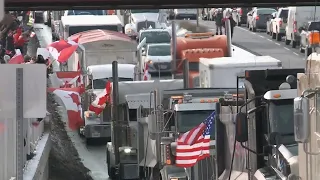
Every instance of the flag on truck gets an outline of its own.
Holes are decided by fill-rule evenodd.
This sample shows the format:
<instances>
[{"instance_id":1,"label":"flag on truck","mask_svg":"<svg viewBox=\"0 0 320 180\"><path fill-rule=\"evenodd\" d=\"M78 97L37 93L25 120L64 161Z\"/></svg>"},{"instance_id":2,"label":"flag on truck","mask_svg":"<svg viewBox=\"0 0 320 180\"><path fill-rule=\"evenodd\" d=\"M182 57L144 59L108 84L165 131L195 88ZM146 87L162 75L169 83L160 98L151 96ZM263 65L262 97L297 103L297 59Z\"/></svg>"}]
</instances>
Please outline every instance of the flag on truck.
<instances>
[{"instance_id":1,"label":"flag on truck","mask_svg":"<svg viewBox=\"0 0 320 180\"><path fill-rule=\"evenodd\" d=\"M61 63L67 62L68 60L75 51L77 50L78 46L78 41L80 37L74 40L70 40L66 41L67 40L61 40L51 43L47 48L52 57L56 60Z\"/></svg>"},{"instance_id":2,"label":"flag on truck","mask_svg":"<svg viewBox=\"0 0 320 180\"><path fill-rule=\"evenodd\" d=\"M20 50L19 49L15 49L15 55L9 60L8 64L19 64L24 63L24 58Z\"/></svg>"},{"instance_id":3,"label":"flag on truck","mask_svg":"<svg viewBox=\"0 0 320 180\"><path fill-rule=\"evenodd\" d=\"M148 70L148 66L149 68L148 63L145 64L143 79L144 81L151 80L151 76Z\"/></svg>"},{"instance_id":4,"label":"flag on truck","mask_svg":"<svg viewBox=\"0 0 320 180\"><path fill-rule=\"evenodd\" d=\"M186 168L194 166L197 162L198 161L210 156L210 136L212 132L214 125L215 111L209 116L208 116L206 120L196 127L187 132L183 134L177 139L176 158L176 166Z\"/></svg>"},{"instance_id":5,"label":"flag on truck","mask_svg":"<svg viewBox=\"0 0 320 180\"><path fill-rule=\"evenodd\" d=\"M106 106L106 104L111 102L111 97L110 99L111 93L111 83L108 79L108 81L105 88L95 99L91 104L89 107L89 110L95 112L95 114L99 115L104 109Z\"/></svg>"},{"instance_id":6,"label":"flag on truck","mask_svg":"<svg viewBox=\"0 0 320 180\"><path fill-rule=\"evenodd\" d=\"M55 86L56 88L61 87L59 88L68 87L76 83L78 78L80 77L81 73L82 72L76 71L57 71L59 72L54 72L54 73L50 75L50 79L54 88Z\"/></svg>"},{"instance_id":7,"label":"flag on truck","mask_svg":"<svg viewBox=\"0 0 320 180\"><path fill-rule=\"evenodd\" d=\"M80 91L81 91L79 87L75 88L48 88L48 92L51 92L58 96L61 100L64 105L65 106L68 118L67 123L68 121L68 127L72 130L76 130L83 126L84 122L81 116L82 112L81 103Z\"/></svg>"}]
</instances>

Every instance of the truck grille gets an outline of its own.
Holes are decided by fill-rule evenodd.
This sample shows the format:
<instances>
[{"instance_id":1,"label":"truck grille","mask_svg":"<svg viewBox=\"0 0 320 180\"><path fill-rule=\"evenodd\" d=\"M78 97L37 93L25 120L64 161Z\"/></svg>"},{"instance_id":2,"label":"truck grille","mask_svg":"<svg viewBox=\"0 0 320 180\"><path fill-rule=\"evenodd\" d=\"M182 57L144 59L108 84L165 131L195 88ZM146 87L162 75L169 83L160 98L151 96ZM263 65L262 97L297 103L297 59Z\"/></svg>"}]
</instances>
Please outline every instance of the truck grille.
<instances>
[{"instance_id":1,"label":"truck grille","mask_svg":"<svg viewBox=\"0 0 320 180\"><path fill-rule=\"evenodd\" d=\"M166 70L171 68L171 63L169 62L162 62L158 63L156 62L155 61L154 66L157 70Z\"/></svg>"},{"instance_id":2,"label":"truck grille","mask_svg":"<svg viewBox=\"0 0 320 180\"><path fill-rule=\"evenodd\" d=\"M153 28L155 28L155 22L151 21L141 21L143 22L138 22L137 25L137 30L138 32L142 29L144 28L147 29L151 26Z\"/></svg>"}]
</instances>

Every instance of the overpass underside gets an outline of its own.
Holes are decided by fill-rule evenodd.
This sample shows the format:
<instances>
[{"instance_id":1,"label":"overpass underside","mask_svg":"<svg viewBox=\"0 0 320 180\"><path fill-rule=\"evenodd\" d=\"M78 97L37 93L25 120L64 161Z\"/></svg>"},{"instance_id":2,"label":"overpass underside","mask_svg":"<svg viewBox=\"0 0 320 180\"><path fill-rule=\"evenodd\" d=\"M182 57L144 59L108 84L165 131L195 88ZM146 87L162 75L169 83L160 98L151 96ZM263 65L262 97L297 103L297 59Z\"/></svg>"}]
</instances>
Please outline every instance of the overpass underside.
<instances>
[{"instance_id":1,"label":"overpass underside","mask_svg":"<svg viewBox=\"0 0 320 180\"><path fill-rule=\"evenodd\" d=\"M303 1L299 0L295 0L291 1L287 0L248 0L244 1L238 0L209 0L185 1L179 0L175 1L169 0L5 0L5 4L6 10L54 10L77 9L134 9L153 8L157 9L162 8L162 9L169 8L184 8L207 7L230 7L257 6L272 7L276 6L280 7L294 5L292 6L318 5L320 4L319 2L308 0Z\"/></svg>"}]
</instances>

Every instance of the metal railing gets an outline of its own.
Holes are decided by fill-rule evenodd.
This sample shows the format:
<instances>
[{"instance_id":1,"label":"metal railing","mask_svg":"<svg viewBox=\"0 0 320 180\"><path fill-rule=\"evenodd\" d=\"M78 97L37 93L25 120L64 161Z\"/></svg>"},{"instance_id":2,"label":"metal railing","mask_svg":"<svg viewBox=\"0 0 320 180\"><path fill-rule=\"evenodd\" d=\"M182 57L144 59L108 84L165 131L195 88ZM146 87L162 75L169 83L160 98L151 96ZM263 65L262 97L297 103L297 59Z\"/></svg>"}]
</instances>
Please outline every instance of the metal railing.
<instances>
[{"instance_id":1,"label":"metal railing","mask_svg":"<svg viewBox=\"0 0 320 180\"><path fill-rule=\"evenodd\" d=\"M16 180L16 166L17 168L16 159L16 146L17 134L16 121L13 119L0 118L0 142L1 146L0 151L0 180ZM28 119L24 119L23 131L24 137L23 159L24 167L28 167L28 159L32 157L36 150L38 142L43 134L44 130L44 122L50 118L49 113L46 118L35 125L37 121L37 118Z\"/></svg>"}]
</instances>

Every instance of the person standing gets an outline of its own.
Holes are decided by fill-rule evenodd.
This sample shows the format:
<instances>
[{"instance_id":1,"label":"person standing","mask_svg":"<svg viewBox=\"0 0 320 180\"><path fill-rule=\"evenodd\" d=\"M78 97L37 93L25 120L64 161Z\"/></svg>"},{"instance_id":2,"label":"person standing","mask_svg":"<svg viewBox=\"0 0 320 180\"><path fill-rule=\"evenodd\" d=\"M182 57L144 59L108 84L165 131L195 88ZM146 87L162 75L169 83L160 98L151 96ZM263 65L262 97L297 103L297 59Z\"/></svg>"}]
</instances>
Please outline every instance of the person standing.
<instances>
[{"instance_id":1,"label":"person standing","mask_svg":"<svg viewBox=\"0 0 320 180\"><path fill-rule=\"evenodd\" d=\"M222 31L223 19L223 12L221 8L220 7L217 11L217 13L215 17L216 31L216 35L220 35L218 34L222 35Z\"/></svg>"}]
</instances>

